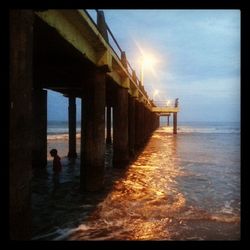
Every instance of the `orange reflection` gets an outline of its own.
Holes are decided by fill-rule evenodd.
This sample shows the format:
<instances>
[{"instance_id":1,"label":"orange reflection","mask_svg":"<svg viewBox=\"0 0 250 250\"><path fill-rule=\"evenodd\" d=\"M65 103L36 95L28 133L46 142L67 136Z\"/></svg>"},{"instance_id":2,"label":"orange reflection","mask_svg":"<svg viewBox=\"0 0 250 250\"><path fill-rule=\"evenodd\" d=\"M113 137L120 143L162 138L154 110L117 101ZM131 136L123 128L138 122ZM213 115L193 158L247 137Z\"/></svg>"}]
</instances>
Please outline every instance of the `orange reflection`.
<instances>
[{"instance_id":1,"label":"orange reflection","mask_svg":"<svg viewBox=\"0 0 250 250\"><path fill-rule=\"evenodd\" d=\"M94 231L105 232L106 239L146 240L155 239L171 239L171 234L168 230L168 226L173 224L172 217L185 206L185 197L177 190L175 178L182 173L175 159L177 159L175 152L176 143L172 134L167 134L159 128L153 135L142 153L126 172L126 176L115 183L112 191L91 215L85 225L85 229L81 229L82 234L81 239L91 239L89 232ZM76 234L70 238L76 240Z\"/></svg>"}]
</instances>

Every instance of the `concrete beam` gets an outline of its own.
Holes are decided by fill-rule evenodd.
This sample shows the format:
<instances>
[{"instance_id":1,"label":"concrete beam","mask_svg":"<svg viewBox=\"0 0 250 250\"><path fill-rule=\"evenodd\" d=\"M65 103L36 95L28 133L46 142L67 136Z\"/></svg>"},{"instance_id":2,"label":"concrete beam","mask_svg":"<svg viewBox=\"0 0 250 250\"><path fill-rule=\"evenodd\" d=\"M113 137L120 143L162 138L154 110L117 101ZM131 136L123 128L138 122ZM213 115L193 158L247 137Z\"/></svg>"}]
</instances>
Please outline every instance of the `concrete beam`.
<instances>
[{"instance_id":1,"label":"concrete beam","mask_svg":"<svg viewBox=\"0 0 250 250\"><path fill-rule=\"evenodd\" d=\"M112 69L112 55L107 51L109 50L104 50L106 51L102 51L98 54L97 59L98 57L97 65L99 66L104 65L108 65L109 69L110 72Z\"/></svg>"},{"instance_id":2,"label":"concrete beam","mask_svg":"<svg viewBox=\"0 0 250 250\"><path fill-rule=\"evenodd\" d=\"M158 113L172 113L179 112L179 107L153 107L152 110L153 112Z\"/></svg>"},{"instance_id":3,"label":"concrete beam","mask_svg":"<svg viewBox=\"0 0 250 250\"><path fill-rule=\"evenodd\" d=\"M120 59L105 39L106 35L101 33L100 31L83 10L49 10L40 12L38 11L35 13L45 22L52 27L56 29L59 34L67 41L70 43L77 49L89 60L96 65L108 64L110 72L109 74L116 83L118 85L122 87L130 87L134 88L131 91L132 95L141 95L143 100L146 102L148 98L145 91L143 92L136 83L137 80L133 77L127 72L127 64L125 64L125 55L126 54L122 53L122 58ZM124 83L123 79L127 77L130 81L129 86L127 80ZM106 23L104 24L105 20L101 22L103 27L105 27L100 30L105 29ZM137 91L133 90L137 88ZM104 33L107 31L103 31Z\"/></svg>"},{"instance_id":4,"label":"concrete beam","mask_svg":"<svg viewBox=\"0 0 250 250\"><path fill-rule=\"evenodd\" d=\"M54 10L50 10L39 12L35 12L39 17L49 25L57 30L62 37L69 42L84 55L96 64L97 58L96 52L92 44L98 44L99 48L100 47L106 48L100 44L102 44L95 35L93 36L91 27L89 27L88 23L84 22L84 20L79 12L72 10ZM80 23L81 20L81 25Z\"/></svg>"}]
</instances>

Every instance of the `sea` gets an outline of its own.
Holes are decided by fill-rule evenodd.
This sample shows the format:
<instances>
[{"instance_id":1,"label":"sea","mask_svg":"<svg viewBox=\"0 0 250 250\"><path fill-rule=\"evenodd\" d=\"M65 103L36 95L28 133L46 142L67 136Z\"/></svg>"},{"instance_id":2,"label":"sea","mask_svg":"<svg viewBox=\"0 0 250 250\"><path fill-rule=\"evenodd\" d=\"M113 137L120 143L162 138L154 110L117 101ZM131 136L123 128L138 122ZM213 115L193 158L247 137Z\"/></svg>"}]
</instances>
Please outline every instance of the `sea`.
<instances>
[{"instance_id":1,"label":"sea","mask_svg":"<svg viewBox=\"0 0 250 250\"><path fill-rule=\"evenodd\" d=\"M59 180L55 181L53 177L51 159L48 153L48 166L43 173L33 175L32 184L33 240L85 240L89 241L126 240L143 241L147 240L160 241L192 241L215 240L241 240L241 132L240 123L234 122L179 122L178 127L178 134L174 136L172 127L161 121L160 128L156 130L143 148L125 170L112 168L112 145L106 147L104 191L93 194L79 192L80 138L80 123L77 123L77 148L78 158L73 162L67 159L68 141L66 122L53 122L48 124L48 152L52 148L56 147L62 159L63 169Z\"/></svg>"}]
</instances>

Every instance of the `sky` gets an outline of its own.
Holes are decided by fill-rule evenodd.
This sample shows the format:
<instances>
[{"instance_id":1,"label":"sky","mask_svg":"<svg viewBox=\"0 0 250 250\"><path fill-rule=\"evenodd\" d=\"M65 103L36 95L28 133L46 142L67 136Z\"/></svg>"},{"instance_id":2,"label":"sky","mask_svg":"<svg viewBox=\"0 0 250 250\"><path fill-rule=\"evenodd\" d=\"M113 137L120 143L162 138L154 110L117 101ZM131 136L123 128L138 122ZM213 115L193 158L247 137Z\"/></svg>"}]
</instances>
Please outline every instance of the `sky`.
<instances>
[{"instance_id":1,"label":"sky","mask_svg":"<svg viewBox=\"0 0 250 250\"><path fill-rule=\"evenodd\" d=\"M130 65L136 70L136 74L140 79L140 59L142 55L152 55L156 62L152 67L143 69L143 84L150 97L157 101L173 100L179 98L180 111L178 115L178 121L240 121L240 10L117 10L104 10L106 22L114 35L120 46L125 52ZM49 90L48 99L48 120L67 120L67 99L56 93ZM80 100L77 98L77 119L80 120ZM96 11L88 10L92 17L96 22ZM58 106L63 111L58 112ZM156 89L158 94L154 95Z\"/></svg>"}]
</instances>

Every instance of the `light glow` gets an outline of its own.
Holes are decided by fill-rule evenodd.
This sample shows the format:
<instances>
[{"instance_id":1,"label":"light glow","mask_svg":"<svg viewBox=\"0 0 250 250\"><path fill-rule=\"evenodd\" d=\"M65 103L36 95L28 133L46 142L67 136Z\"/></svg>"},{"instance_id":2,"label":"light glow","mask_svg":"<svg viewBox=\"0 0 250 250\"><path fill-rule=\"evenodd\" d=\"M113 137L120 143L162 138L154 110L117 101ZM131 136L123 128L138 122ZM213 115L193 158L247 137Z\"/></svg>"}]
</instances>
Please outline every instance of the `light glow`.
<instances>
[{"instance_id":1,"label":"light glow","mask_svg":"<svg viewBox=\"0 0 250 250\"><path fill-rule=\"evenodd\" d=\"M156 89L153 94L153 98L154 100L155 96L159 94L159 90Z\"/></svg>"},{"instance_id":2,"label":"light glow","mask_svg":"<svg viewBox=\"0 0 250 250\"><path fill-rule=\"evenodd\" d=\"M150 69L152 70L155 66L157 64L157 60L156 60L155 56L154 56L151 54L146 54L144 53L141 58L141 64L144 69Z\"/></svg>"}]
</instances>

